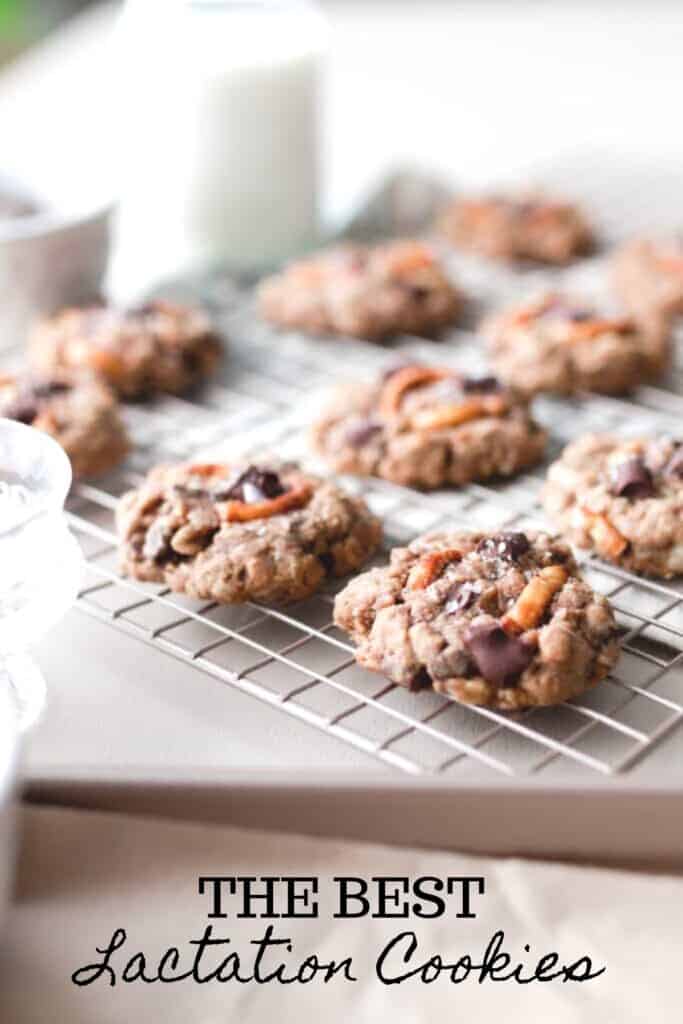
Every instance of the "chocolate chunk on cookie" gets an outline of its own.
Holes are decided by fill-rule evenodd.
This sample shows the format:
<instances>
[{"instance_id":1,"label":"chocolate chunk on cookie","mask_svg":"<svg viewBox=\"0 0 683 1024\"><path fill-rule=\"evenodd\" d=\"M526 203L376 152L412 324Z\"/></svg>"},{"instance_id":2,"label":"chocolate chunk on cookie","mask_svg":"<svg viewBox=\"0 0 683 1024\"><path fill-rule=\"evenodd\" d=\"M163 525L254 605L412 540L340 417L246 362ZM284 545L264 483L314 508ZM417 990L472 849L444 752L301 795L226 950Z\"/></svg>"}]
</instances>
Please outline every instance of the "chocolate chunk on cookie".
<instances>
[{"instance_id":1,"label":"chocolate chunk on cookie","mask_svg":"<svg viewBox=\"0 0 683 1024\"><path fill-rule=\"evenodd\" d=\"M129 443L116 398L107 386L90 376L57 373L50 376L39 374L0 377L0 416L16 420L47 432L63 447L70 459L75 477L93 476L106 472L122 461L129 449Z\"/></svg>"},{"instance_id":2,"label":"chocolate chunk on cookie","mask_svg":"<svg viewBox=\"0 0 683 1024\"><path fill-rule=\"evenodd\" d=\"M513 474L539 460L546 445L546 435L532 419L526 401L492 378L468 378L450 368L406 363L388 376L384 374L373 382L343 388L328 413L313 429L313 444L337 472L381 477L399 484L431 489Z\"/></svg>"},{"instance_id":3,"label":"chocolate chunk on cookie","mask_svg":"<svg viewBox=\"0 0 683 1024\"><path fill-rule=\"evenodd\" d=\"M364 668L382 673L399 685L417 689L416 680L462 702L505 710L555 704L576 697L609 673L618 658L617 628L608 602L581 579L569 548L557 539L540 531L514 535L451 532L425 535L404 548L393 549L388 566L371 570L351 581L335 600L335 623L350 634L357 647L356 659Z\"/></svg>"},{"instance_id":4,"label":"chocolate chunk on cookie","mask_svg":"<svg viewBox=\"0 0 683 1024\"><path fill-rule=\"evenodd\" d=\"M479 328L487 341L492 365L501 378L520 392L529 396L541 392L568 394L578 391L591 391L609 394L624 393L665 371L671 360L670 331L663 321L638 321L631 317L602 315L585 304L558 293L548 293L532 301L520 304L486 319Z\"/></svg>"},{"instance_id":5,"label":"chocolate chunk on cookie","mask_svg":"<svg viewBox=\"0 0 683 1024\"><path fill-rule=\"evenodd\" d=\"M432 336L457 318L463 305L462 296L447 276L430 248L417 241L397 241L372 247L350 246L323 252L308 259L291 264L280 273L265 280L258 291L261 314L274 324L319 335L336 334L380 341L401 334Z\"/></svg>"},{"instance_id":6,"label":"chocolate chunk on cookie","mask_svg":"<svg viewBox=\"0 0 683 1024\"><path fill-rule=\"evenodd\" d=\"M489 195L478 197L465 197L456 201L442 215L438 227L445 236L456 245L479 253L493 259L507 261L527 260L549 264L565 264L593 248L593 232L580 209L573 204L539 195Z\"/></svg>"},{"instance_id":7,"label":"chocolate chunk on cookie","mask_svg":"<svg viewBox=\"0 0 683 1024\"><path fill-rule=\"evenodd\" d=\"M330 482L311 476L292 466L277 469L260 465L187 464L157 467L150 472L142 485L122 497L117 512L122 572L137 579L164 583L172 589L193 597L225 603L240 603L249 600L278 603L301 599L315 592L329 576L342 576L362 566L381 542L381 526L362 499L351 497Z\"/></svg>"},{"instance_id":8,"label":"chocolate chunk on cookie","mask_svg":"<svg viewBox=\"0 0 683 1024\"><path fill-rule=\"evenodd\" d=\"M201 383L215 371L223 348L207 316L201 310L158 300L133 309L120 309L104 306L66 309L37 325L29 341L29 356L33 366L42 372L86 370L101 377L124 398L141 398L158 392L181 393Z\"/></svg>"},{"instance_id":9,"label":"chocolate chunk on cookie","mask_svg":"<svg viewBox=\"0 0 683 1024\"><path fill-rule=\"evenodd\" d=\"M546 513L569 540L580 547L594 550L600 557L630 570L667 578L683 573L683 444L667 438L645 438L626 440L610 435L589 434L570 444L549 470L543 496Z\"/></svg>"}]
</instances>

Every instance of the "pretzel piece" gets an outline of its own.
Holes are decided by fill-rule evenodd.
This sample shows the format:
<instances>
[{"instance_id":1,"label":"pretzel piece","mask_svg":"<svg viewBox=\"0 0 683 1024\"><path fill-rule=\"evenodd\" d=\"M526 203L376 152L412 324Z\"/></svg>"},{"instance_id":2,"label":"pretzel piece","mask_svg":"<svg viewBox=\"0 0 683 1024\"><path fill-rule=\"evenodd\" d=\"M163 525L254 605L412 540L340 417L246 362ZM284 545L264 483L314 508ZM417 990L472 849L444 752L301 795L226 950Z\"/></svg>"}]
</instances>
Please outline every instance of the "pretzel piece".
<instances>
[{"instance_id":1,"label":"pretzel piece","mask_svg":"<svg viewBox=\"0 0 683 1024\"><path fill-rule=\"evenodd\" d=\"M312 488L308 484L292 489L277 497L258 502L248 503L238 500L233 500L226 502L222 509L222 517L229 522L246 522L261 518L267 518L284 513L303 506L311 498Z\"/></svg>"},{"instance_id":2,"label":"pretzel piece","mask_svg":"<svg viewBox=\"0 0 683 1024\"><path fill-rule=\"evenodd\" d=\"M502 416L507 412L509 407L505 398L500 395L489 395L472 397L460 403L448 405L440 405L434 408L421 410L415 413L411 419L411 427L420 430L431 430L456 426L469 421L487 416Z\"/></svg>"},{"instance_id":3,"label":"pretzel piece","mask_svg":"<svg viewBox=\"0 0 683 1024\"><path fill-rule=\"evenodd\" d=\"M570 329L568 333L568 340L574 342L590 340L604 333L613 332L619 333L623 332L631 327L632 321L627 318L597 318L586 321L570 323Z\"/></svg>"},{"instance_id":4,"label":"pretzel piece","mask_svg":"<svg viewBox=\"0 0 683 1024\"><path fill-rule=\"evenodd\" d=\"M407 391L417 387L435 383L441 380L456 376L453 370L446 368L418 366L413 365L404 367L390 377L382 389L379 399L379 414L388 417L393 417L398 413L403 397Z\"/></svg>"},{"instance_id":5,"label":"pretzel piece","mask_svg":"<svg viewBox=\"0 0 683 1024\"><path fill-rule=\"evenodd\" d=\"M583 512L588 521L588 532L592 539L599 554L608 559L617 559L627 549L629 542L614 526L605 515Z\"/></svg>"},{"instance_id":6,"label":"pretzel piece","mask_svg":"<svg viewBox=\"0 0 683 1024\"><path fill-rule=\"evenodd\" d=\"M434 551L424 554L412 568L407 581L407 588L411 590L421 590L429 586L442 572L447 565L462 558L462 552L457 549L446 549L439 551Z\"/></svg>"},{"instance_id":7,"label":"pretzel piece","mask_svg":"<svg viewBox=\"0 0 683 1024\"><path fill-rule=\"evenodd\" d=\"M545 612L553 597L564 585L568 578L567 570L560 566L554 565L543 569L527 583L510 610L502 619L503 628L507 631L514 632L524 632L537 626L542 619Z\"/></svg>"}]
</instances>

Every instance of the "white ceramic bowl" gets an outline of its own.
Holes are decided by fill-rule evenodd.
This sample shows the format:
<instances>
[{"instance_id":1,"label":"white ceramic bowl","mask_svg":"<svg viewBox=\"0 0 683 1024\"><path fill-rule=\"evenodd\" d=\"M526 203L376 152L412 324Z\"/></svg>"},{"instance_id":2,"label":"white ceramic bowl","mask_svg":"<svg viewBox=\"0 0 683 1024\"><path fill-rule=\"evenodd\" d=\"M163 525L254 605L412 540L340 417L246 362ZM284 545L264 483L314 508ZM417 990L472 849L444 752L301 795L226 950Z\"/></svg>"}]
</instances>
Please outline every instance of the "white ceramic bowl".
<instances>
[{"instance_id":1,"label":"white ceramic bowl","mask_svg":"<svg viewBox=\"0 0 683 1024\"><path fill-rule=\"evenodd\" d=\"M73 205L66 209L48 198L37 213L24 216L0 219L0 349L22 343L32 322L38 315L51 312L63 305L90 301L100 295L108 257L110 217L113 204L101 202L80 207ZM0 176L0 192L22 194L15 184Z\"/></svg>"},{"instance_id":2,"label":"white ceramic bowl","mask_svg":"<svg viewBox=\"0 0 683 1024\"><path fill-rule=\"evenodd\" d=\"M14 856L14 794L19 733L32 725L42 710L46 687L39 670L26 653L27 648L63 616L75 599L82 572L82 556L75 540L69 532L62 510L71 482L71 466L62 448L48 435L31 427L6 419L0 419L0 560L3 570L0 580L0 919L6 906Z\"/></svg>"}]
</instances>

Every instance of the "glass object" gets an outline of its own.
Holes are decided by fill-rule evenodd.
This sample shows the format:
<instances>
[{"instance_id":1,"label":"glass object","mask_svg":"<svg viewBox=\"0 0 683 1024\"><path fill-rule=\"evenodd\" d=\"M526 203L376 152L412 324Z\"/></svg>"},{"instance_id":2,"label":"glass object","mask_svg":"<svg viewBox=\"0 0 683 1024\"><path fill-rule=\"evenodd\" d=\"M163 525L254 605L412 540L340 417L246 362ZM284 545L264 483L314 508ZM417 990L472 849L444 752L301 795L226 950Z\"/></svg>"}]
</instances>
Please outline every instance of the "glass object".
<instances>
[{"instance_id":1,"label":"glass object","mask_svg":"<svg viewBox=\"0 0 683 1024\"><path fill-rule=\"evenodd\" d=\"M63 511L63 505L71 483L71 465L62 448L45 433L11 420L0 419L0 563L0 681L9 686L24 728L34 721L43 706L45 689L41 674L25 652L60 619L75 600L82 571L82 558L79 547L69 531Z\"/></svg>"},{"instance_id":2,"label":"glass object","mask_svg":"<svg viewBox=\"0 0 683 1024\"><path fill-rule=\"evenodd\" d=\"M318 116L320 68L325 45L324 22L316 6L306 0L128 0L119 24L116 86L120 117L121 198L118 247L114 277L116 292L123 272L160 276L222 264L240 270L261 270L312 245L317 236Z\"/></svg>"}]
</instances>

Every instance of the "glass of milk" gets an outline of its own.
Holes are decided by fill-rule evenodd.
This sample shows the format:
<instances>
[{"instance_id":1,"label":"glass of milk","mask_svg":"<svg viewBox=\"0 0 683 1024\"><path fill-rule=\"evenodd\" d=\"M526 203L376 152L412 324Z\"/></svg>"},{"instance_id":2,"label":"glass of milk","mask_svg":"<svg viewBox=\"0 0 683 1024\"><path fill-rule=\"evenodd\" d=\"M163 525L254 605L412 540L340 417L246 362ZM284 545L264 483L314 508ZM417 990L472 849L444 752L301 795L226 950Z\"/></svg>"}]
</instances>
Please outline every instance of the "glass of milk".
<instances>
[{"instance_id":1,"label":"glass of milk","mask_svg":"<svg viewBox=\"0 0 683 1024\"><path fill-rule=\"evenodd\" d=\"M244 271L261 271L315 243L318 227L319 90L326 37L324 21L316 6L307 0L127 0L119 25L115 66L119 123L117 156L122 184L119 241L114 280L115 291L122 277L132 280L219 265Z\"/></svg>"},{"instance_id":2,"label":"glass of milk","mask_svg":"<svg viewBox=\"0 0 683 1024\"><path fill-rule=\"evenodd\" d=\"M35 720L42 707L45 689L43 679L27 652L64 614L75 599L82 572L82 558L79 547L69 531L62 508L71 482L71 464L61 447L45 433L11 420L0 419L0 588L0 687L9 689L24 727Z\"/></svg>"}]
</instances>

